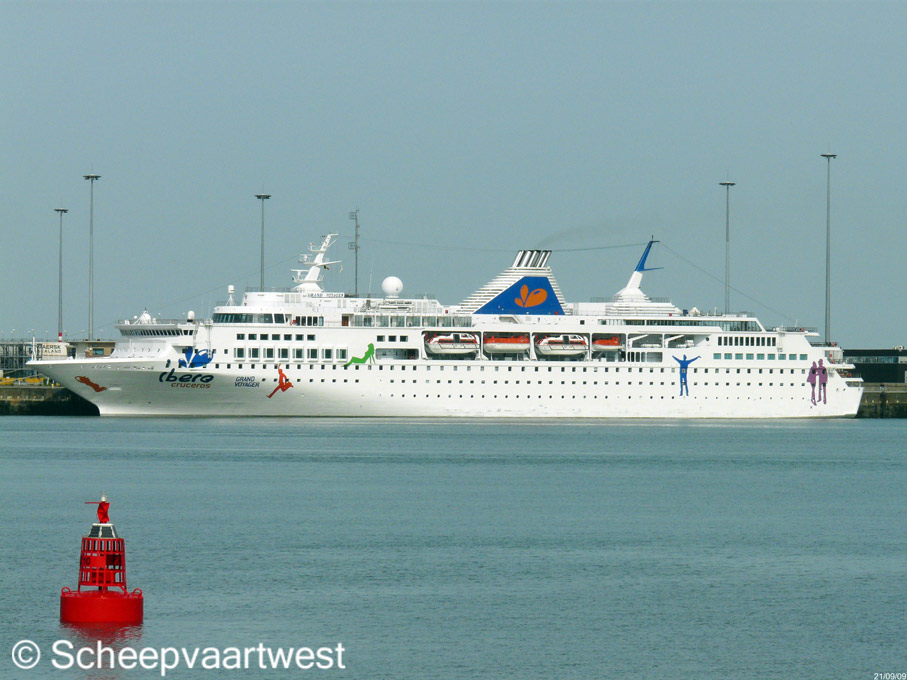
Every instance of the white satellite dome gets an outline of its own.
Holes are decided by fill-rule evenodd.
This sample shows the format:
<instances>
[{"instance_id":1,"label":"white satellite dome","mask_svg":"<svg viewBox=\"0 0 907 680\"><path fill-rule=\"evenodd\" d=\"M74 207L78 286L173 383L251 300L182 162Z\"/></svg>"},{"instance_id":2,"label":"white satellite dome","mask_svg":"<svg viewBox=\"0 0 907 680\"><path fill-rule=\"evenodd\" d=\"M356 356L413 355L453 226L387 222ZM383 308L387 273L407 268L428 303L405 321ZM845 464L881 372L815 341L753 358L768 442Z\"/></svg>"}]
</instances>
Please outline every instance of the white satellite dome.
<instances>
[{"instance_id":1,"label":"white satellite dome","mask_svg":"<svg viewBox=\"0 0 907 680\"><path fill-rule=\"evenodd\" d=\"M402 290L403 288L403 282L397 276L389 276L382 281L382 290L385 296L389 298L397 298Z\"/></svg>"}]
</instances>

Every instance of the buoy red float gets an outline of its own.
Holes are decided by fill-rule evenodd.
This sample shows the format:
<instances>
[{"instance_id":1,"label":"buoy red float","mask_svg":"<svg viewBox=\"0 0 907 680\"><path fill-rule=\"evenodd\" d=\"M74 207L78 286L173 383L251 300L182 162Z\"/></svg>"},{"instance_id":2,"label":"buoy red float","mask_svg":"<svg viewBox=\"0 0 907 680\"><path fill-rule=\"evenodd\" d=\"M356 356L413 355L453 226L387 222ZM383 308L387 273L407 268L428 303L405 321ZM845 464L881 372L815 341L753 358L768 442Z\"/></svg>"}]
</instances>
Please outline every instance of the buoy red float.
<instances>
[{"instance_id":1,"label":"buoy red float","mask_svg":"<svg viewBox=\"0 0 907 680\"><path fill-rule=\"evenodd\" d=\"M92 524L89 534L82 537L78 585L77 592L63 587L60 598L60 620L65 623L86 624L102 623L132 625L141 623L143 619L143 595L140 589L127 592L125 560L125 541L117 535L115 526L109 520L108 510L110 504L104 494L99 502L87 502L98 505L98 522Z\"/></svg>"}]
</instances>

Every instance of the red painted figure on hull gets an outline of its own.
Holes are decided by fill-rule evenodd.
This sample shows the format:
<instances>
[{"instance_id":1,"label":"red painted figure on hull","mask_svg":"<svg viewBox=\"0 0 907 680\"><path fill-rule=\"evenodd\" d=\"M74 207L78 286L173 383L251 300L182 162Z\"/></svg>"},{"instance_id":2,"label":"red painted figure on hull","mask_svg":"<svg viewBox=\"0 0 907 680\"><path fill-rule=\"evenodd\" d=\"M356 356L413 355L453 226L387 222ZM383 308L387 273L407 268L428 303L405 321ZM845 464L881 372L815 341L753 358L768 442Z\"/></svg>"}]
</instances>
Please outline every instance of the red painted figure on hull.
<instances>
[{"instance_id":1,"label":"red painted figure on hull","mask_svg":"<svg viewBox=\"0 0 907 680\"><path fill-rule=\"evenodd\" d=\"M279 381L277 386L268 396L268 398L274 397L272 396L279 391L283 392L290 388L294 387L293 386L292 382L288 379L286 375L280 367L278 363L277 368L279 376Z\"/></svg>"}]
</instances>

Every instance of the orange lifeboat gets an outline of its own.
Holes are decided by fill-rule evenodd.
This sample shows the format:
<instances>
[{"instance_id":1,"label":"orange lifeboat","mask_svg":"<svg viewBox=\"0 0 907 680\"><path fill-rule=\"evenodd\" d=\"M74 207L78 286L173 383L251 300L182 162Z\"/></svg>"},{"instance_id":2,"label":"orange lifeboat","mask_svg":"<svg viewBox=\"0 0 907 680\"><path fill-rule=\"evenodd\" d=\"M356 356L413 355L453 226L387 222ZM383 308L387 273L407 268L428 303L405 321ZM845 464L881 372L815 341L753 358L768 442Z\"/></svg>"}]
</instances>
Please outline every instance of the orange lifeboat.
<instances>
[{"instance_id":1,"label":"orange lifeboat","mask_svg":"<svg viewBox=\"0 0 907 680\"><path fill-rule=\"evenodd\" d=\"M527 352L530 346L529 335L524 335L500 336L486 335L484 339L484 348L486 352L496 354L513 354Z\"/></svg>"},{"instance_id":2,"label":"orange lifeboat","mask_svg":"<svg viewBox=\"0 0 907 680\"><path fill-rule=\"evenodd\" d=\"M537 353L546 356L578 356L584 354L588 348L588 342L586 338L580 335L572 334L563 334L565 335L536 336L535 343Z\"/></svg>"},{"instance_id":3,"label":"orange lifeboat","mask_svg":"<svg viewBox=\"0 0 907 680\"><path fill-rule=\"evenodd\" d=\"M620 347L621 343L619 336L612 336L610 337L604 337L593 339L592 344L592 348L593 352L597 353L609 350L610 349L616 349Z\"/></svg>"},{"instance_id":4,"label":"orange lifeboat","mask_svg":"<svg viewBox=\"0 0 907 680\"><path fill-rule=\"evenodd\" d=\"M425 335L425 345L426 351L432 354L443 355L466 355L478 352L479 342L477 336L471 333L451 333L447 334Z\"/></svg>"}]
</instances>

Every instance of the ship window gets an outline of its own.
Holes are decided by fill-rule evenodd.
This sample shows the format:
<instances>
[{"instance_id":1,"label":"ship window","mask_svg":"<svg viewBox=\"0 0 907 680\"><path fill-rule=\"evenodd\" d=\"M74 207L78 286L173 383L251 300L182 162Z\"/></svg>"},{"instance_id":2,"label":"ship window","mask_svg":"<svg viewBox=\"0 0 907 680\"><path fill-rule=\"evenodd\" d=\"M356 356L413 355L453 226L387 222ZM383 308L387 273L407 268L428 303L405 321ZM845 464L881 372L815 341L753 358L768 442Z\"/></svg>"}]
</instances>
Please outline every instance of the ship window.
<instances>
[{"instance_id":1,"label":"ship window","mask_svg":"<svg viewBox=\"0 0 907 680\"><path fill-rule=\"evenodd\" d=\"M763 360L765 359L765 355L763 354L757 354L757 360Z\"/></svg>"},{"instance_id":2,"label":"ship window","mask_svg":"<svg viewBox=\"0 0 907 680\"><path fill-rule=\"evenodd\" d=\"M280 348L279 351L279 358L284 359L288 359L289 357L289 352L288 348Z\"/></svg>"},{"instance_id":3,"label":"ship window","mask_svg":"<svg viewBox=\"0 0 907 680\"><path fill-rule=\"evenodd\" d=\"M265 348L265 358L268 359L273 359L274 357L274 349L272 348Z\"/></svg>"},{"instance_id":4,"label":"ship window","mask_svg":"<svg viewBox=\"0 0 907 680\"><path fill-rule=\"evenodd\" d=\"M251 333L250 333L248 337L249 340L257 340L257 334Z\"/></svg>"},{"instance_id":5,"label":"ship window","mask_svg":"<svg viewBox=\"0 0 907 680\"><path fill-rule=\"evenodd\" d=\"M341 360L345 360L347 357L347 349L338 349L337 352L337 359Z\"/></svg>"},{"instance_id":6,"label":"ship window","mask_svg":"<svg viewBox=\"0 0 907 680\"><path fill-rule=\"evenodd\" d=\"M408 336L402 335L404 336L400 336L400 341L403 342L407 342L408 340Z\"/></svg>"},{"instance_id":7,"label":"ship window","mask_svg":"<svg viewBox=\"0 0 907 680\"><path fill-rule=\"evenodd\" d=\"M323 359L328 360L332 359L333 353L331 349L324 349L323 352Z\"/></svg>"},{"instance_id":8,"label":"ship window","mask_svg":"<svg viewBox=\"0 0 907 680\"><path fill-rule=\"evenodd\" d=\"M736 353L734 356L735 360L742 360L743 358L743 354L741 353Z\"/></svg>"},{"instance_id":9,"label":"ship window","mask_svg":"<svg viewBox=\"0 0 907 680\"><path fill-rule=\"evenodd\" d=\"M303 341L304 336L301 334L296 334L295 336L295 340L298 341Z\"/></svg>"},{"instance_id":10,"label":"ship window","mask_svg":"<svg viewBox=\"0 0 907 680\"><path fill-rule=\"evenodd\" d=\"M239 359L243 359L245 355L244 354L244 348L235 348L234 353L235 358Z\"/></svg>"},{"instance_id":11,"label":"ship window","mask_svg":"<svg viewBox=\"0 0 907 680\"><path fill-rule=\"evenodd\" d=\"M239 340L244 340L245 338L245 334L243 333L240 333L236 334L236 339Z\"/></svg>"},{"instance_id":12,"label":"ship window","mask_svg":"<svg viewBox=\"0 0 907 680\"><path fill-rule=\"evenodd\" d=\"M307 352L307 358L312 360L317 359L318 354L317 353L317 349L315 348L309 348Z\"/></svg>"},{"instance_id":13,"label":"ship window","mask_svg":"<svg viewBox=\"0 0 907 680\"><path fill-rule=\"evenodd\" d=\"M387 337L389 342L394 342L397 340L397 336L393 335L391 335Z\"/></svg>"},{"instance_id":14,"label":"ship window","mask_svg":"<svg viewBox=\"0 0 907 680\"><path fill-rule=\"evenodd\" d=\"M718 360L721 359L721 353L714 353L712 358Z\"/></svg>"},{"instance_id":15,"label":"ship window","mask_svg":"<svg viewBox=\"0 0 907 680\"><path fill-rule=\"evenodd\" d=\"M314 334L311 334L307 335L307 341L315 341L316 337Z\"/></svg>"},{"instance_id":16,"label":"ship window","mask_svg":"<svg viewBox=\"0 0 907 680\"><path fill-rule=\"evenodd\" d=\"M303 350L299 348L295 349L294 348L293 358L296 359L302 359L303 357Z\"/></svg>"},{"instance_id":17,"label":"ship window","mask_svg":"<svg viewBox=\"0 0 907 680\"><path fill-rule=\"evenodd\" d=\"M259 357L259 349L257 348L250 348L250 351L249 358L254 359L260 358Z\"/></svg>"},{"instance_id":18,"label":"ship window","mask_svg":"<svg viewBox=\"0 0 907 680\"><path fill-rule=\"evenodd\" d=\"M289 334L284 334L283 336L283 340L286 341L290 341L292 338L293 337Z\"/></svg>"},{"instance_id":19,"label":"ship window","mask_svg":"<svg viewBox=\"0 0 907 680\"><path fill-rule=\"evenodd\" d=\"M384 342L385 340L385 336L383 335L378 335L376 339L377 342Z\"/></svg>"},{"instance_id":20,"label":"ship window","mask_svg":"<svg viewBox=\"0 0 907 680\"><path fill-rule=\"evenodd\" d=\"M271 337L271 339L275 341L279 341L281 336L279 335L281 334L272 334Z\"/></svg>"},{"instance_id":21,"label":"ship window","mask_svg":"<svg viewBox=\"0 0 907 680\"><path fill-rule=\"evenodd\" d=\"M775 359L775 355L773 354L769 354L768 356L768 360L773 360Z\"/></svg>"},{"instance_id":22,"label":"ship window","mask_svg":"<svg viewBox=\"0 0 907 680\"><path fill-rule=\"evenodd\" d=\"M799 360L807 360L807 355L805 354L800 354L799 358L801 359Z\"/></svg>"}]
</instances>

